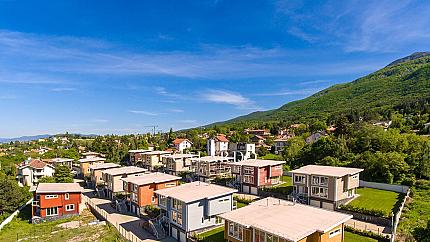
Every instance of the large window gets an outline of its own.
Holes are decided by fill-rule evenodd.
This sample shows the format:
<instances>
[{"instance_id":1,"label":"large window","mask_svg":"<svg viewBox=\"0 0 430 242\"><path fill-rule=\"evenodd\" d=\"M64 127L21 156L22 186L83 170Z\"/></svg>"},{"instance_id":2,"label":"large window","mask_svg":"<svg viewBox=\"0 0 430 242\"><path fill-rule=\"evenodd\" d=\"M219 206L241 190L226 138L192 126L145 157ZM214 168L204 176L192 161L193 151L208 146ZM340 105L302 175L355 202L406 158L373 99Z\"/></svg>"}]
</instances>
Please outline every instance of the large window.
<instances>
[{"instance_id":1,"label":"large window","mask_svg":"<svg viewBox=\"0 0 430 242\"><path fill-rule=\"evenodd\" d=\"M47 208L46 211L46 216L53 216L58 215L58 207L49 207L51 208Z\"/></svg>"},{"instance_id":2,"label":"large window","mask_svg":"<svg viewBox=\"0 0 430 242\"><path fill-rule=\"evenodd\" d=\"M297 183L305 184L306 183L306 179L305 175L294 175L294 182Z\"/></svg>"},{"instance_id":3,"label":"large window","mask_svg":"<svg viewBox=\"0 0 430 242\"><path fill-rule=\"evenodd\" d=\"M244 175L243 178L243 182L245 183L249 183L254 184L254 176L248 175Z\"/></svg>"},{"instance_id":4,"label":"large window","mask_svg":"<svg viewBox=\"0 0 430 242\"><path fill-rule=\"evenodd\" d=\"M172 208L178 211L182 211L183 203L183 202L176 199L172 199Z\"/></svg>"},{"instance_id":5,"label":"large window","mask_svg":"<svg viewBox=\"0 0 430 242\"><path fill-rule=\"evenodd\" d=\"M328 177L322 176L312 176L312 185L314 185L327 186L328 184Z\"/></svg>"},{"instance_id":6,"label":"large window","mask_svg":"<svg viewBox=\"0 0 430 242\"><path fill-rule=\"evenodd\" d=\"M279 242L279 237L275 235L270 234L259 230L255 229L255 242Z\"/></svg>"},{"instance_id":7,"label":"large window","mask_svg":"<svg viewBox=\"0 0 430 242\"><path fill-rule=\"evenodd\" d=\"M162 207L167 207L167 198L165 196L161 196L160 194L159 199L159 205L164 206Z\"/></svg>"},{"instance_id":8,"label":"large window","mask_svg":"<svg viewBox=\"0 0 430 242\"><path fill-rule=\"evenodd\" d=\"M312 196L316 196L324 198L328 198L328 189L324 187L320 187L312 186L311 188L311 192Z\"/></svg>"},{"instance_id":9,"label":"large window","mask_svg":"<svg viewBox=\"0 0 430 242\"><path fill-rule=\"evenodd\" d=\"M182 225L182 213L176 211L172 211L172 221L179 225Z\"/></svg>"},{"instance_id":10,"label":"large window","mask_svg":"<svg viewBox=\"0 0 430 242\"><path fill-rule=\"evenodd\" d=\"M45 199L51 199L58 198L58 195L54 194L56 195L45 195Z\"/></svg>"},{"instance_id":11,"label":"large window","mask_svg":"<svg viewBox=\"0 0 430 242\"><path fill-rule=\"evenodd\" d=\"M243 237L243 226L240 225L232 222L229 222L228 233L229 236L234 238L240 241L242 241Z\"/></svg>"}]
</instances>

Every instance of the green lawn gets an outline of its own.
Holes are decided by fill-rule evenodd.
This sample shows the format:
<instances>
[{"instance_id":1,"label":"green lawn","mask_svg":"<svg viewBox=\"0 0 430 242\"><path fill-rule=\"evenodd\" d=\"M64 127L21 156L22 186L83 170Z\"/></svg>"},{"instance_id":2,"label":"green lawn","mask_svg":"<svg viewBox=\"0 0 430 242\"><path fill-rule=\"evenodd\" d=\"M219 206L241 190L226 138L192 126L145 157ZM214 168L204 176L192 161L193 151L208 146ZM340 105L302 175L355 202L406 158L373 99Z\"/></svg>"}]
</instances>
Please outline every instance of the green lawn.
<instances>
[{"instance_id":1,"label":"green lawn","mask_svg":"<svg viewBox=\"0 0 430 242\"><path fill-rule=\"evenodd\" d=\"M198 235L198 237L202 239L206 242L219 242L226 241L224 238L224 226L217 228L214 229Z\"/></svg>"},{"instance_id":2,"label":"green lawn","mask_svg":"<svg viewBox=\"0 0 430 242\"><path fill-rule=\"evenodd\" d=\"M377 242L378 240L371 238L356 234L346 231L345 232L344 241L347 242Z\"/></svg>"},{"instance_id":3,"label":"green lawn","mask_svg":"<svg viewBox=\"0 0 430 242\"><path fill-rule=\"evenodd\" d=\"M357 192L360 196L349 203L348 205L358 208L364 208L370 210L379 210L384 213L386 217L390 217L393 210L398 200L402 198L402 194L390 191L381 190L370 188L357 188Z\"/></svg>"},{"instance_id":4,"label":"green lawn","mask_svg":"<svg viewBox=\"0 0 430 242\"><path fill-rule=\"evenodd\" d=\"M282 160L282 156L281 155L271 154L273 153L269 153L264 156L259 157L260 159L271 160Z\"/></svg>"},{"instance_id":5,"label":"green lawn","mask_svg":"<svg viewBox=\"0 0 430 242\"><path fill-rule=\"evenodd\" d=\"M402 213L402 217L399 224L397 232L400 234L408 236L413 236L415 232L422 228L426 228L427 223L430 219L430 181L418 181L415 188L413 188L411 195L412 197L411 202L407 202Z\"/></svg>"},{"instance_id":6,"label":"green lawn","mask_svg":"<svg viewBox=\"0 0 430 242\"><path fill-rule=\"evenodd\" d=\"M22 241L50 241L54 242L61 241L101 241L106 242L110 241L125 242L126 240L121 238L121 237L114 227L105 225L83 226L73 229L62 229L56 226L60 224L71 221L81 221L82 224L85 224L96 219L88 210L84 210L82 214L68 219L64 219L35 225L28 223L31 215L31 206L27 206L7 225L2 230L0 234L0 242L16 241L18 237Z\"/></svg>"},{"instance_id":7,"label":"green lawn","mask_svg":"<svg viewBox=\"0 0 430 242\"><path fill-rule=\"evenodd\" d=\"M276 185L272 187L268 188L266 188L267 191L277 193L289 195L293 190L292 182L292 178L289 176L282 176L281 181L282 179L283 183L279 185Z\"/></svg>"},{"instance_id":8,"label":"green lawn","mask_svg":"<svg viewBox=\"0 0 430 242\"><path fill-rule=\"evenodd\" d=\"M226 241L224 238L224 227L221 227L214 229L198 235L200 239L201 237L204 241L209 242L222 242ZM345 242L377 242L378 240L360 235L345 231Z\"/></svg>"}]
</instances>

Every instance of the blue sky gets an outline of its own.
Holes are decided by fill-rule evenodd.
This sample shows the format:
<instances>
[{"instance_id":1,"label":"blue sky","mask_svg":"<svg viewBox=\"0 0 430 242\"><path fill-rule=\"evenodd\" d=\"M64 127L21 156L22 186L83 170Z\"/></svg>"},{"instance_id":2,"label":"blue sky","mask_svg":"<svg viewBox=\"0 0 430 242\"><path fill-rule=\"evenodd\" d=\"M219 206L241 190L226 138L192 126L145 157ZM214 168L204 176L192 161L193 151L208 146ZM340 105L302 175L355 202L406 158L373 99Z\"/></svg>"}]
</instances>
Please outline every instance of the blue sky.
<instances>
[{"instance_id":1,"label":"blue sky","mask_svg":"<svg viewBox=\"0 0 430 242\"><path fill-rule=\"evenodd\" d=\"M0 0L0 137L67 132L104 134L111 133L141 133L151 130L146 126L157 125L163 130L192 127L228 119L254 111L272 109L290 101L303 98L332 84L350 81L381 68L393 60L418 51L428 51L430 40L430 2L426 1L248 1L205 0L183 1L22 1Z\"/></svg>"}]
</instances>

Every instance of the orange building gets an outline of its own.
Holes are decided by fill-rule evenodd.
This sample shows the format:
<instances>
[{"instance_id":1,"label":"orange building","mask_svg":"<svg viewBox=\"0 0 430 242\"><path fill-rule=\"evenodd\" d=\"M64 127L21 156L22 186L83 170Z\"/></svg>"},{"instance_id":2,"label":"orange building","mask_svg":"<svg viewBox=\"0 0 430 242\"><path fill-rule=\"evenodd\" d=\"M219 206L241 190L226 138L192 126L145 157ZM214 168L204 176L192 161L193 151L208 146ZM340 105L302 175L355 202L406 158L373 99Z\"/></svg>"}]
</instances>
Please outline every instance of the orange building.
<instances>
[{"instance_id":1,"label":"orange building","mask_svg":"<svg viewBox=\"0 0 430 242\"><path fill-rule=\"evenodd\" d=\"M124 182L124 191L128 192L128 197L130 204L130 209L132 213L139 215L143 212L145 207L149 205L154 205L158 204L158 199L154 192L155 191L163 189L177 186L181 177L179 177L163 173L156 172L152 173L145 174L138 176L132 176L125 178L120 179Z\"/></svg>"},{"instance_id":2,"label":"orange building","mask_svg":"<svg viewBox=\"0 0 430 242\"><path fill-rule=\"evenodd\" d=\"M77 215L80 213L80 209L82 190L78 183L39 183L37 187L34 192L34 196L32 206L32 222L37 223L46 220L51 220L59 218L68 217L73 215Z\"/></svg>"}]
</instances>

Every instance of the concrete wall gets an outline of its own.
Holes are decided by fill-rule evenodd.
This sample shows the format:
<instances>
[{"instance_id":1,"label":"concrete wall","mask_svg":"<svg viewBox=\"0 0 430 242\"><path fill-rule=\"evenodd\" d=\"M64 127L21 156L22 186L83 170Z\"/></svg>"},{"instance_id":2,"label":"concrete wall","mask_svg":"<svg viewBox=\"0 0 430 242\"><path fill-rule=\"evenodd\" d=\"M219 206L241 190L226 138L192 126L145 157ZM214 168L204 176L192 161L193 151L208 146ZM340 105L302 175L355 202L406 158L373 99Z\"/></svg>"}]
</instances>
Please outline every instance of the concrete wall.
<instances>
[{"instance_id":1,"label":"concrete wall","mask_svg":"<svg viewBox=\"0 0 430 242\"><path fill-rule=\"evenodd\" d=\"M371 182L360 180L359 183L360 187L365 187L391 191L402 193L407 193L409 189L409 187L404 185L397 185L381 183Z\"/></svg>"},{"instance_id":2,"label":"concrete wall","mask_svg":"<svg viewBox=\"0 0 430 242\"><path fill-rule=\"evenodd\" d=\"M212 199L208 201L207 202L208 205L207 210L207 216L219 215L219 214L227 212L232 210L233 198L232 194L228 196L224 196L217 198ZM226 199L229 199L226 201L222 201Z\"/></svg>"}]
</instances>

